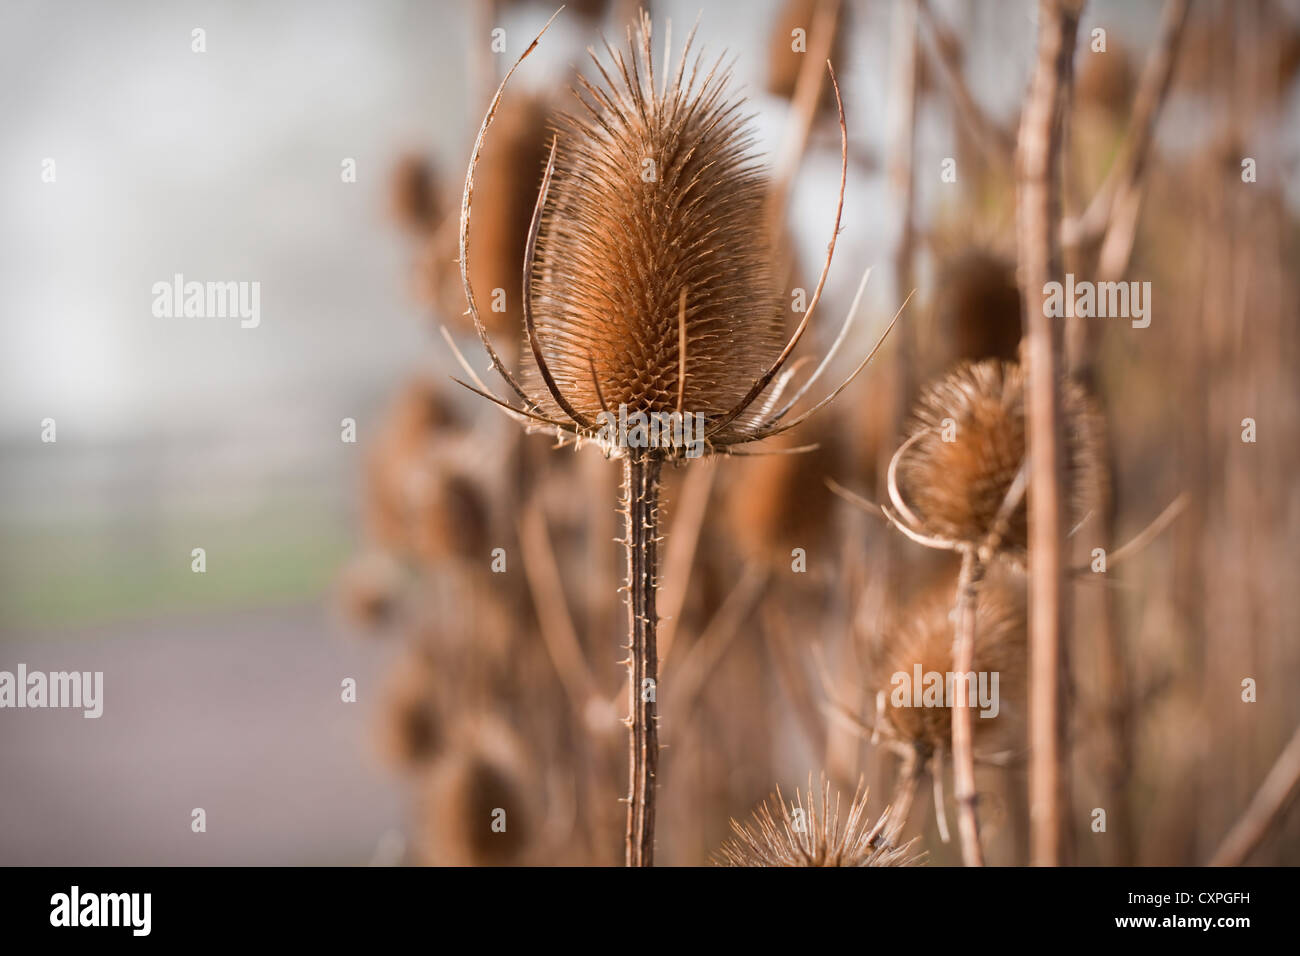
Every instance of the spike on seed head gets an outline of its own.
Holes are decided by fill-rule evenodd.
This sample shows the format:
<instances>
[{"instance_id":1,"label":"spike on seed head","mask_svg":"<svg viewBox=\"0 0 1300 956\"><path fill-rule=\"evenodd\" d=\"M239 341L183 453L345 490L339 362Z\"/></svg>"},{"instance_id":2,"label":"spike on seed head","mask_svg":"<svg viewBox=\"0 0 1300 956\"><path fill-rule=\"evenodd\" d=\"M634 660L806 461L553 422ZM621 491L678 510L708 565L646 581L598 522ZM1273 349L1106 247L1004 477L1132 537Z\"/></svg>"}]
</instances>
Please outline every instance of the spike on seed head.
<instances>
[{"instance_id":1,"label":"spike on seed head","mask_svg":"<svg viewBox=\"0 0 1300 956\"><path fill-rule=\"evenodd\" d=\"M559 391L582 417L593 421L603 409L654 412L684 411L719 417L733 407L781 350L781 310L764 241L765 179L752 154L741 101L726 97L727 73L717 65L703 73L699 54L691 59L689 39L673 74L655 78L649 18L644 16L625 53L607 48L612 65L592 54L603 83L579 82L580 109L560 121L554 176L543 213L532 277L538 339ZM685 336L679 319L685 295Z\"/></svg>"}]
</instances>

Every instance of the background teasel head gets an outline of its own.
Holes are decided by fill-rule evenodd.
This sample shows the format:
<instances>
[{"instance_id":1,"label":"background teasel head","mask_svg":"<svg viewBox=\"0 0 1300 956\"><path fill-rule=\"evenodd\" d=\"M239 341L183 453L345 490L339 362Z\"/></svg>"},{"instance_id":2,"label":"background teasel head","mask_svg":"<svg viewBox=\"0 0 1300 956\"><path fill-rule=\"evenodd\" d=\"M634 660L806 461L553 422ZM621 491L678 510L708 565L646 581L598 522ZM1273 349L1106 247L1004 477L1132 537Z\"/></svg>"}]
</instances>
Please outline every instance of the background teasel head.
<instances>
[{"instance_id":1,"label":"background teasel head","mask_svg":"<svg viewBox=\"0 0 1300 956\"><path fill-rule=\"evenodd\" d=\"M1024 494L1008 514L1001 513L1018 478L1023 481L1027 445L1023 370L1019 364L988 360L960 364L943 378L926 387L913 413L909 437L895 454L896 481L891 480L891 499L914 529L946 547L979 547L1002 520L1000 553L1019 561L1027 547L1027 512ZM1066 484L1071 522L1078 522L1096 507L1102 493L1102 420L1090 398L1076 384L1065 384L1062 413L1066 452Z\"/></svg>"},{"instance_id":2,"label":"background teasel head","mask_svg":"<svg viewBox=\"0 0 1300 956\"><path fill-rule=\"evenodd\" d=\"M845 456L839 436L844 422L840 416L827 415L810 423L795 441L784 437L773 442L773 448L783 450L735 464L727 488L725 513L730 534L744 556L777 565L789 563L792 549L827 546L833 529L835 497L825 484L825 476L836 474L844 465ZM794 446L816 445L802 452Z\"/></svg>"},{"instance_id":3,"label":"background teasel head","mask_svg":"<svg viewBox=\"0 0 1300 956\"><path fill-rule=\"evenodd\" d=\"M415 837L420 858L442 866L507 865L520 862L533 841L536 810L529 802L523 745L501 721L480 718L456 729L451 738L468 742L441 757L428 769L419 794L419 826Z\"/></svg>"},{"instance_id":4,"label":"background teasel head","mask_svg":"<svg viewBox=\"0 0 1300 956\"><path fill-rule=\"evenodd\" d=\"M444 722L438 697L438 677L434 660L424 649L412 647L404 651L387 683L379 732L380 749L384 757L397 770L407 770L423 766L442 752L445 745Z\"/></svg>"},{"instance_id":5,"label":"background teasel head","mask_svg":"<svg viewBox=\"0 0 1300 956\"><path fill-rule=\"evenodd\" d=\"M713 860L716 865L736 867L852 867L907 866L919 863L923 855L913 852L912 843L891 846L886 834L887 814L873 821L867 813L867 790L860 785L841 815L841 794L832 794L829 781L823 776L819 793L813 790L811 778L806 792L797 790L795 802L787 805L778 786L774 795L762 804L745 824L731 820L735 837L723 843Z\"/></svg>"},{"instance_id":6,"label":"background teasel head","mask_svg":"<svg viewBox=\"0 0 1300 956\"><path fill-rule=\"evenodd\" d=\"M922 674L933 672L943 675L953 671L954 623L952 613L954 582L950 579L914 600L898 616L897 623L882 647L874 653L872 685L878 696L877 728L905 757L914 754L924 761L936 752L951 750L951 707L900 707L891 705L892 677L902 672L912 681L918 664ZM1024 576L1015 571L993 567L977 591L973 667L976 672L998 673L998 717L973 720L976 751L987 754L1018 748L1017 738L1024 712L1027 643L1026 594Z\"/></svg>"},{"instance_id":7,"label":"background teasel head","mask_svg":"<svg viewBox=\"0 0 1300 956\"><path fill-rule=\"evenodd\" d=\"M546 161L551 105L545 96L529 95L503 103L493 123L497 148L484 157L477 174L479 180L472 237L479 254L473 261L471 278L477 288L504 291L503 301L495 301L483 316L490 329L503 335L516 333L522 324L518 281L524 262L525 245L535 201L538 170ZM418 269L417 281L421 296L434 306L439 316L449 318L460 328L469 328L457 264L456 216L450 215L428 236Z\"/></svg>"}]
</instances>

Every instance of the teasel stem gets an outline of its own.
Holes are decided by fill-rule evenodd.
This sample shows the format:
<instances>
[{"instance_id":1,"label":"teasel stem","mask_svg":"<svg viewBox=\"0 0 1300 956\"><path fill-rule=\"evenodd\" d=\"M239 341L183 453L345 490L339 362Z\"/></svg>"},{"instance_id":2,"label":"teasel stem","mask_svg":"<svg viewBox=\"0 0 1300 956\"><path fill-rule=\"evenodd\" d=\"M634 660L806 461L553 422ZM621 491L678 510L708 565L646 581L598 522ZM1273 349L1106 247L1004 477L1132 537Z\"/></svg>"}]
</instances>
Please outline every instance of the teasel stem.
<instances>
[{"instance_id":1,"label":"teasel stem","mask_svg":"<svg viewBox=\"0 0 1300 956\"><path fill-rule=\"evenodd\" d=\"M624 511L626 523L625 543L628 564L629 656L629 787L626 838L626 862L628 866L652 866L654 853L655 791L658 759L657 706L658 665L656 640L657 616L655 603L658 556L658 502L662 462L658 457L629 449L624 462Z\"/></svg>"},{"instance_id":2,"label":"teasel stem","mask_svg":"<svg viewBox=\"0 0 1300 956\"><path fill-rule=\"evenodd\" d=\"M1031 462L1029 509L1029 664L1031 861L1034 865L1059 866L1064 852L1065 749L1064 736L1063 675L1065 656L1065 587L1064 446L1059 375L1063 365L1063 332L1044 311L1042 288L1063 273L1060 245L1060 162L1065 117L1071 90L1074 52L1082 0L1040 0L1037 65L1022 113L1017 151L1017 203L1019 265L1026 320L1028 446Z\"/></svg>"},{"instance_id":3,"label":"teasel stem","mask_svg":"<svg viewBox=\"0 0 1300 956\"><path fill-rule=\"evenodd\" d=\"M984 573L984 566L974 550L967 550L963 555L956 598L956 624L953 649L954 697L952 704L952 735L954 790L959 834L963 861L968 866L984 866L979 839L974 771L972 709L968 696L969 686L960 676L972 671L974 654L977 590Z\"/></svg>"}]
</instances>

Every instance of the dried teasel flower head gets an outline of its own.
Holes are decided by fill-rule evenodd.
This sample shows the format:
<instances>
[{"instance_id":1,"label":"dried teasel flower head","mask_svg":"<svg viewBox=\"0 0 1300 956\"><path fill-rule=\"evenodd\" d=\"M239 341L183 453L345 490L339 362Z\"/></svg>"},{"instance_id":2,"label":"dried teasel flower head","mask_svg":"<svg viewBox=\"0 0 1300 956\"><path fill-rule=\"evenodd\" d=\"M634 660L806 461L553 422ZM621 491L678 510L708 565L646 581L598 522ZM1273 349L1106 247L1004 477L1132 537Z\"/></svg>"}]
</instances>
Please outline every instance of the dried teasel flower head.
<instances>
[{"instance_id":1,"label":"dried teasel flower head","mask_svg":"<svg viewBox=\"0 0 1300 956\"><path fill-rule=\"evenodd\" d=\"M433 659L422 649L412 648L402 655L385 689L379 740L380 750L387 761L396 768L404 770L422 766L441 753L445 745L444 722L438 702L438 680Z\"/></svg>"},{"instance_id":2,"label":"dried teasel flower head","mask_svg":"<svg viewBox=\"0 0 1300 956\"><path fill-rule=\"evenodd\" d=\"M411 474L407 489L408 527L413 551L421 560L433 564L443 561L469 560L479 556L482 542L487 535L490 524L490 504L484 492L482 482L445 456L431 454Z\"/></svg>"},{"instance_id":3,"label":"dried teasel flower head","mask_svg":"<svg viewBox=\"0 0 1300 956\"><path fill-rule=\"evenodd\" d=\"M1013 361L1017 359L1022 335L1022 299L1016 282L1014 260L996 251L978 246L968 246L943 261L939 268L933 309L936 338L951 345L953 359L975 361L992 358Z\"/></svg>"},{"instance_id":4,"label":"dried teasel flower head","mask_svg":"<svg viewBox=\"0 0 1300 956\"><path fill-rule=\"evenodd\" d=\"M735 837L723 843L713 859L715 865L737 867L867 867L916 865L923 856L913 851L913 843L891 845L885 832L887 815L873 821L867 814L867 791L861 784L843 809L840 793L833 796L829 781L823 776L819 792L814 792L811 778L806 792L796 790L796 801L787 805L778 786L774 795L758 807L749 821L743 824L733 819L731 824Z\"/></svg>"},{"instance_id":5,"label":"dried teasel flower head","mask_svg":"<svg viewBox=\"0 0 1300 956\"><path fill-rule=\"evenodd\" d=\"M367 456L365 511L368 535L375 543L396 552L409 550L409 487L413 470L419 467L435 446L459 425L459 418L442 390L421 378L408 383L400 392L387 412Z\"/></svg>"},{"instance_id":6,"label":"dried teasel flower head","mask_svg":"<svg viewBox=\"0 0 1300 956\"><path fill-rule=\"evenodd\" d=\"M925 674L946 675L953 671L954 625L952 607L955 582L951 579L930 589L904 608L882 646L874 653L872 686L877 695L876 723L883 736L905 754L913 753L924 761L936 752L951 750L951 708L932 699L926 704ZM1027 604L1024 578L1016 571L994 566L976 592L975 638L972 668L976 673L998 674L998 715L972 720L977 752L989 755L1018 747L1017 735L1023 725L1027 644ZM922 706L915 706L915 694L922 695ZM918 673L923 683L916 687Z\"/></svg>"},{"instance_id":7,"label":"dried teasel flower head","mask_svg":"<svg viewBox=\"0 0 1300 956\"><path fill-rule=\"evenodd\" d=\"M813 30L824 24L834 31L829 56L833 63L842 59L847 25L848 5L838 0L785 0L773 20L768 40L768 63L767 92L787 100L794 100L800 74L810 48ZM835 100L830 88L824 86L817 110L829 116L834 116Z\"/></svg>"},{"instance_id":8,"label":"dried teasel flower head","mask_svg":"<svg viewBox=\"0 0 1300 956\"><path fill-rule=\"evenodd\" d=\"M424 156L410 152L399 159L392 170L390 182L389 203L391 214L398 224L411 233L420 235L432 232L444 215L439 193L439 185L431 162Z\"/></svg>"},{"instance_id":9,"label":"dried teasel flower head","mask_svg":"<svg viewBox=\"0 0 1300 956\"><path fill-rule=\"evenodd\" d=\"M461 746L439 759L429 770L420 790L417 841L423 860L444 866L480 866L507 865L520 862L532 842L534 814L529 804L519 741L502 725L494 721L479 721ZM460 737L465 728L458 728L454 736Z\"/></svg>"},{"instance_id":10,"label":"dried teasel flower head","mask_svg":"<svg viewBox=\"0 0 1300 956\"><path fill-rule=\"evenodd\" d=\"M489 107L467 173L461 216L460 262L469 312L489 357L524 407L517 408L493 396L462 359L474 385L461 384L503 406L528 426L549 425L562 438L598 441L610 455L622 456L627 446L610 441L615 414L692 415L704 431L703 441L664 443L656 457L681 457L758 440L793 427L837 394L787 423L781 420L826 367L825 360L782 407L774 410L789 376L777 377L814 316L834 251L842 208L848 141L841 110L841 193L825 264L808 308L790 339L781 347L782 304L772 275L765 178L753 158L741 102L726 96L727 71L690 56L691 37L674 69L667 59L655 70L649 19L644 14L625 54L606 45L609 66L591 53L602 82L579 81L580 111L559 123L527 237L522 298L525 331L534 366L520 380L505 368L481 321L473 287L469 235L477 161L513 66Z\"/></svg>"},{"instance_id":11,"label":"dried teasel flower head","mask_svg":"<svg viewBox=\"0 0 1300 956\"><path fill-rule=\"evenodd\" d=\"M552 109L548 97L529 95L503 103L494 125L497 148L485 156L479 170L472 240L478 250L470 276L476 287L491 291L491 306L484 317L493 332L514 334L522 324L518 281L524 262L525 245L535 202L538 171L546 162ZM470 328L458 271L456 217L450 215L426 242L419 279L423 297L429 299L440 316L463 328Z\"/></svg>"},{"instance_id":12,"label":"dried teasel flower head","mask_svg":"<svg viewBox=\"0 0 1300 956\"><path fill-rule=\"evenodd\" d=\"M338 587L338 600L340 609L348 621L369 633L378 633L395 615L406 579L405 569L395 555L383 549L369 549L357 555L347 564L340 576Z\"/></svg>"},{"instance_id":13,"label":"dried teasel flower head","mask_svg":"<svg viewBox=\"0 0 1300 956\"><path fill-rule=\"evenodd\" d=\"M994 536L997 553L1019 563L1027 547L1025 382L1020 364L988 360L960 364L947 375L925 388L913 414L909 437L897 451L889 473L890 498L904 523L934 546L957 550L982 547ZM1078 521L1097 505L1102 488L1101 419L1087 393L1071 382L1064 387L1063 421L1066 443L1066 482L1072 519Z\"/></svg>"},{"instance_id":14,"label":"dried teasel flower head","mask_svg":"<svg viewBox=\"0 0 1300 956\"><path fill-rule=\"evenodd\" d=\"M556 384L575 411L592 420L606 407L668 412L681 408L717 418L736 404L781 349L781 306L769 266L768 249L756 234L765 217L766 179L753 158L740 102L725 97L727 74L716 66L698 80L699 56L686 77L687 55L681 58L676 79L657 85L648 20L627 57L617 52L604 89L580 81L583 112L564 116L547 203L541 222L532 282L538 337ZM681 380L683 346L688 367Z\"/></svg>"},{"instance_id":15,"label":"dried teasel flower head","mask_svg":"<svg viewBox=\"0 0 1300 956\"><path fill-rule=\"evenodd\" d=\"M726 500L726 518L730 534L746 557L773 563L789 563L792 548L812 549L826 540L831 531L836 497L825 485L826 476L836 474L844 462L839 434L845 422L828 415L810 423L797 440L778 439L773 444L773 453L748 460L734 468Z\"/></svg>"}]
</instances>

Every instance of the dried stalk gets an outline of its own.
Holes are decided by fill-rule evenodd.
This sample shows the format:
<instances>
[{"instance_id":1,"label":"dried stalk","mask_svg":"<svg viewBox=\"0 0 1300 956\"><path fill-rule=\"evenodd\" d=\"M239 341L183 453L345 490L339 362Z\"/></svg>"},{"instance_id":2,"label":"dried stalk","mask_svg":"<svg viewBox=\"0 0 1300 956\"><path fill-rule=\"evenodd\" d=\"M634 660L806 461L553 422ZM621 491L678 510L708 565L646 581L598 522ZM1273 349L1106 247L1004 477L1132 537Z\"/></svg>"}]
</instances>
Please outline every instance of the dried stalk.
<instances>
[{"instance_id":1,"label":"dried stalk","mask_svg":"<svg viewBox=\"0 0 1300 956\"><path fill-rule=\"evenodd\" d=\"M628 455L624 462L624 505L628 575L627 584L630 638L628 663L629 679L629 788L626 839L626 861L628 866L652 866L654 849L655 791L658 759L656 611L655 607L658 542L658 504L661 461L653 455Z\"/></svg>"},{"instance_id":2,"label":"dried stalk","mask_svg":"<svg viewBox=\"0 0 1300 956\"><path fill-rule=\"evenodd\" d=\"M1040 5L1037 65L1022 116L1017 154L1017 205L1020 277L1027 319L1027 413L1030 456L1029 537L1030 593L1030 747L1031 861L1038 865L1059 865L1062 856L1063 718L1061 683L1064 643L1064 586L1066 529L1064 509L1060 381L1062 330L1045 314L1041 289L1062 272L1059 242L1060 200L1060 158L1064 116L1072 81L1072 66L1081 3L1064 0L1044 0Z\"/></svg>"},{"instance_id":3,"label":"dried stalk","mask_svg":"<svg viewBox=\"0 0 1300 956\"><path fill-rule=\"evenodd\" d=\"M963 555L956 602L956 624L953 650L954 696L952 703L952 732L954 793L963 861L968 866L983 866L984 862L979 840L974 772L971 710L967 684L960 676L973 670L976 600L979 581L983 574L983 565L973 550Z\"/></svg>"},{"instance_id":4,"label":"dried stalk","mask_svg":"<svg viewBox=\"0 0 1300 956\"><path fill-rule=\"evenodd\" d=\"M812 45L805 55L800 69L791 103L791 117L772 179L773 239L779 240L786 223L789 201L793 188L793 182L806 149L809 137L823 94L825 74L822 67L830 59L839 22L841 0L822 0L816 7L810 26Z\"/></svg>"},{"instance_id":5,"label":"dried stalk","mask_svg":"<svg viewBox=\"0 0 1300 956\"><path fill-rule=\"evenodd\" d=\"M1243 864L1262 841L1270 828L1278 822L1300 788L1300 729L1297 730L1272 768L1244 814L1233 827L1210 861L1210 866L1237 866Z\"/></svg>"},{"instance_id":6,"label":"dried stalk","mask_svg":"<svg viewBox=\"0 0 1300 956\"><path fill-rule=\"evenodd\" d=\"M587 664L573 619L565 597L557 561L550 540L545 515L538 500L533 499L526 505L518 526L518 534L523 555L525 576L537 615L543 643L576 714L585 720L590 705L599 698L598 685Z\"/></svg>"},{"instance_id":7,"label":"dried stalk","mask_svg":"<svg viewBox=\"0 0 1300 956\"><path fill-rule=\"evenodd\" d=\"M1102 270L1104 278L1112 278L1123 268L1115 269L1122 245L1124 262L1130 249L1136 208L1157 122L1167 97L1189 6L1188 0L1167 0L1163 11L1158 39L1144 67L1125 137L1122 157L1111 168L1082 215L1062 223L1062 240L1066 246L1087 246L1104 238L1100 263L1112 268ZM1127 243L1121 243L1121 233L1128 233ZM1109 258L1103 251L1108 247L1113 248Z\"/></svg>"},{"instance_id":8,"label":"dried stalk","mask_svg":"<svg viewBox=\"0 0 1300 956\"><path fill-rule=\"evenodd\" d=\"M935 67L945 87L960 121L965 125L992 169L1004 166L1013 158L1015 144L1009 132L991 118L975 100L963 76L959 59L954 53L957 44L946 42L950 31L938 21L926 0L919 0L919 12L926 26L928 61Z\"/></svg>"}]
</instances>

